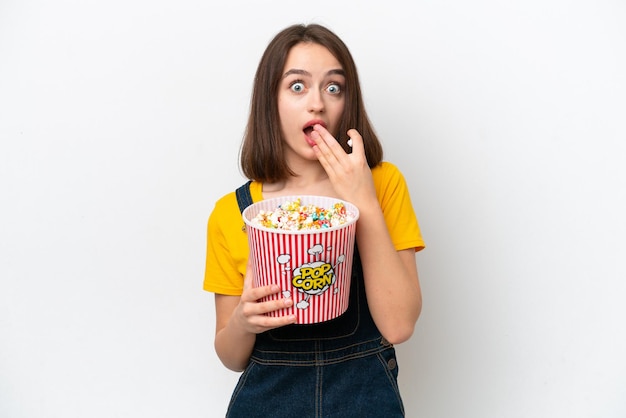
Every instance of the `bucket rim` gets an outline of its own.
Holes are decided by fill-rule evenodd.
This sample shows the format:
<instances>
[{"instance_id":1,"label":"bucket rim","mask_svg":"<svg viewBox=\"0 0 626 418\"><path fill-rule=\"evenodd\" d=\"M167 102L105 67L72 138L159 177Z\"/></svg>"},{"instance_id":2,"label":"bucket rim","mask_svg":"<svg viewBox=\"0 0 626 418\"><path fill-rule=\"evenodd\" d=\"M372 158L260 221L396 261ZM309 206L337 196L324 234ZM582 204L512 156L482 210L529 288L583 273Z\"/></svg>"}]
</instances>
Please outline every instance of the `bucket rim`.
<instances>
[{"instance_id":1,"label":"bucket rim","mask_svg":"<svg viewBox=\"0 0 626 418\"><path fill-rule=\"evenodd\" d=\"M261 200L250 205L242 211L242 217L246 226L262 231L280 234L299 235L327 233L344 229L354 224L358 221L360 213L356 205L342 199L334 197L322 195L285 195ZM312 200L327 200L333 203L341 203L345 206L347 211L352 214L352 219L345 223L327 228L313 229L290 230L270 228L263 226L253 222L247 218L253 218L258 212L262 208L269 205L282 203L295 200L300 199L302 204L306 205ZM255 211L254 215L249 215Z\"/></svg>"}]
</instances>

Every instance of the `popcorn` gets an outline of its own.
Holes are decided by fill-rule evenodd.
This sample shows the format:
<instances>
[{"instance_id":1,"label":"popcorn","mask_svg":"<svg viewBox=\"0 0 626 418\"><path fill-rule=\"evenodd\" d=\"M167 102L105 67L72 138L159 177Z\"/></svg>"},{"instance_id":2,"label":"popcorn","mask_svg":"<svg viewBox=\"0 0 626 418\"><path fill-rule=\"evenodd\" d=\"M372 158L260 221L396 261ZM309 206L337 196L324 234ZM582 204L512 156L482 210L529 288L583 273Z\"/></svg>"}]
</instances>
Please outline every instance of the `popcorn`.
<instances>
[{"instance_id":1,"label":"popcorn","mask_svg":"<svg viewBox=\"0 0 626 418\"><path fill-rule=\"evenodd\" d=\"M261 210L251 221L266 228L294 231L324 229L342 225L353 219L353 215L349 214L346 210L345 205L341 202L336 202L329 208L322 208L313 204L301 205L301 198L291 201L286 201L278 206L275 210L271 211Z\"/></svg>"}]
</instances>

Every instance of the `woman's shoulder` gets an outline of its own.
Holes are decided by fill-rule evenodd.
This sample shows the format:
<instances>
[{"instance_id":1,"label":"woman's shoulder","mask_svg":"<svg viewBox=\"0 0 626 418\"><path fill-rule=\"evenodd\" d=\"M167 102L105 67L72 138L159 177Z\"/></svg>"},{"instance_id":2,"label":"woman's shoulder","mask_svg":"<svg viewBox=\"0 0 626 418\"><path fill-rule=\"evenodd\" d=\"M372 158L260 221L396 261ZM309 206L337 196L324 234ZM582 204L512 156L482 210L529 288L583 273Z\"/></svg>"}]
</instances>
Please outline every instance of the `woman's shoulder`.
<instances>
[{"instance_id":1,"label":"woman's shoulder","mask_svg":"<svg viewBox=\"0 0 626 418\"><path fill-rule=\"evenodd\" d=\"M383 161L372 169L371 171L375 181L382 181L401 178L403 177L401 172L398 167L394 164L388 161Z\"/></svg>"},{"instance_id":2,"label":"woman's shoulder","mask_svg":"<svg viewBox=\"0 0 626 418\"><path fill-rule=\"evenodd\" d=\"M253 202L255 202L262 199L262 192L261 183L254 181L248 182L247 180L246 182L234 188L232 191L225 194L216 201L214 206L213 213L220 216L227 214L240 216L243 208L239 208L239 201L237 195L237 189L241 186L243 194L248 192L244 189L247 188L249 192ZM248 203L250 201L244 198Z\"/></svg>"},{"instance_id":3,"label":"woman's shoulder","mask_svg":"<svg viewBox=\"0 0 626 418\"><path fill-rule=\"evenodd\" d=\"M233 213L238 215L240 212L236 195L235 190L234 190L223 195L215 201L214 207L211 214L211 217L214 218L224 219L226 217L231 217Z\"/></svg>"}]
</instances>

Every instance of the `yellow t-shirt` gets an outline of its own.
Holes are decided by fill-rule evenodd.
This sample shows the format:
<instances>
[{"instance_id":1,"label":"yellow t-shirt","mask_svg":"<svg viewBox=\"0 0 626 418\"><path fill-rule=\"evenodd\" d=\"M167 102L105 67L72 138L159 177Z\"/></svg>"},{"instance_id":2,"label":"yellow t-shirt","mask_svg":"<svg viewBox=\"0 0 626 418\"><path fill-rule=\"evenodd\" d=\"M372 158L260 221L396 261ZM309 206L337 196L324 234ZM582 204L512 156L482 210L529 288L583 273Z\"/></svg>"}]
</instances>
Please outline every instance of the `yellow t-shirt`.
<instances>
[{"instance_id":1,"label":"yellow t-shirt","mask_svg":"<svg viewBox=\"0 0 626 418\"><path fill-rule=\"evenodd\" d=\"M217 200L208 222L206 268L203 288L207 291L227 295L241 295L243 288L243 279L246 269L249 250L244 224L234 191ZM418 251L425 247L404 177L394 164L384 162L372 169L372 174L378 199L393 243L397 251L412 248ZM262 200L262 183L254 181L249 185L253 203ZM359 224L358 227L366 227Z\"/></svg>"}]
</instances>

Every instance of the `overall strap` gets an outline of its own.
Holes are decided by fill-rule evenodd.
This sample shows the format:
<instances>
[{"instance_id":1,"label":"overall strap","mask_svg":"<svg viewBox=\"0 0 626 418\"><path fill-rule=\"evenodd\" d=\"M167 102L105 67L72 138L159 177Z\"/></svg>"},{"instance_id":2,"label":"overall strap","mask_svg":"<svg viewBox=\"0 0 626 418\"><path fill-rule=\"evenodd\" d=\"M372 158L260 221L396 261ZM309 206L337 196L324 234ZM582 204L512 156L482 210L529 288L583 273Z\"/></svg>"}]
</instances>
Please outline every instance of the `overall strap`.
<instances>
[{"instance_id":1,"label":"overall strap","mask_svg":"<svg viewBox=\"0 0 626 418\"><path fill-rule=\"evenodd\" d=\"M236 196L240 211L241 213L247 207L253 203L250 191L250 184L253 182L250 180L244 184L236 189Z\"/></svg>"}]
</instances>

